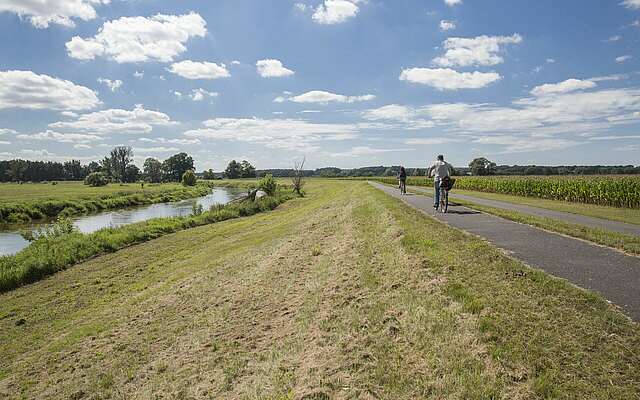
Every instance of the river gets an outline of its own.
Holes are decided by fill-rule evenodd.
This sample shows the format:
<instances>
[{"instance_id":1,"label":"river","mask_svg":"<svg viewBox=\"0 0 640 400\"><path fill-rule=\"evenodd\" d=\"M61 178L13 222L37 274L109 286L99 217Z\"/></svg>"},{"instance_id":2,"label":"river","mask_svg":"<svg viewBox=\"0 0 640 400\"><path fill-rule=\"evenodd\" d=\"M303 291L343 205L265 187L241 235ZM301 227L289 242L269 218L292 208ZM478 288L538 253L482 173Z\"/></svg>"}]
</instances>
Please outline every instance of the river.
<instances>
[{"instance_id":1,"label":"river","mask_svg":"<svg viewBox=\"0 0 640 400\"><path fill-rule=\"evenodd\" d=\"M117 227L154 218L184 216L192 214L194 205L201 205L205 211L215 204L225 204L246 194L246 189L232 188L216 188L206 196L184 200L176 202L160 203L102 212L95 214L75 216L71 218L75 226L80 232L89 233L108 227ZM37 223L22 226L18 228L9 226L6 230L0 230L0 256L15 254L31 243L22 237L20 230L31 230L35 232L47 227L48 223Z\"/></svg>"}]
</instances>

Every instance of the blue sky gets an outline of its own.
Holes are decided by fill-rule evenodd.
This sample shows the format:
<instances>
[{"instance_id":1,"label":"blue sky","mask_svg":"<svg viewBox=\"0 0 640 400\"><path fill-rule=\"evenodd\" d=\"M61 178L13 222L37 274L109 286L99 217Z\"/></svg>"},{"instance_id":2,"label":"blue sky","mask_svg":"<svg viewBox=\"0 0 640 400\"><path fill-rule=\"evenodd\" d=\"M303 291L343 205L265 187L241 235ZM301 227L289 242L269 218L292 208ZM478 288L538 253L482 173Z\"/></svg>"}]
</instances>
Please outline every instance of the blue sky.
<instances>
[{"instance_id":1,"label":"blue sky","mask_svg":"<svg viewBox=\"0 0 640 400\"><path fill-rule=\"evenodd\" d=\"M294 161L306 156L308 166L424 165L441 152L455 165L465 165L478 155L506 164L640 164L640 90L639 79L640 0L604 1L393 0L280 0L276 1L222 0L211 1L113 0L0 0L0 157L55 160L78 159L85 161L101 159L114 145L131 145L138 165L148 156L162 159L182 150L194 156L197 169L222 169L230 159L247 159L259 168L291 167Z\"/></svg>"}]
</instances>

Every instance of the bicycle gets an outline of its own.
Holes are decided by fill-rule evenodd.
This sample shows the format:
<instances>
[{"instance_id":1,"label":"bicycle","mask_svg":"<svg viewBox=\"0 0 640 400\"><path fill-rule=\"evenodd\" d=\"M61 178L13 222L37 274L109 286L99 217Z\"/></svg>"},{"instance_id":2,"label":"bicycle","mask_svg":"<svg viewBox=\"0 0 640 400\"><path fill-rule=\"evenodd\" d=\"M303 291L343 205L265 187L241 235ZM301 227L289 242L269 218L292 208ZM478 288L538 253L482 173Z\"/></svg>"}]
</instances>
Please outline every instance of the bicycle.
<instances>
[{"instance_id":1,"label":"bicycle","mask_svg":"<svg viewBox=\"0 0 640 400\"><path fill-rule=\"evenodd\" d=\"M440 200L438 210L443 213L447 213L449 203L449 199L448 198L449 192L446 188L441 186L440 191Z\"/></svg>"},{"instance_id":2,"label":"bicycle","mask_svg":"<svg viewBox=\"0 0 640 400\"><path fill-rule=\"evenodd\" d=\"M399 180L399 188L402 195L406 195L406 181L402 180Z\"/></svg>"}]
</instances>

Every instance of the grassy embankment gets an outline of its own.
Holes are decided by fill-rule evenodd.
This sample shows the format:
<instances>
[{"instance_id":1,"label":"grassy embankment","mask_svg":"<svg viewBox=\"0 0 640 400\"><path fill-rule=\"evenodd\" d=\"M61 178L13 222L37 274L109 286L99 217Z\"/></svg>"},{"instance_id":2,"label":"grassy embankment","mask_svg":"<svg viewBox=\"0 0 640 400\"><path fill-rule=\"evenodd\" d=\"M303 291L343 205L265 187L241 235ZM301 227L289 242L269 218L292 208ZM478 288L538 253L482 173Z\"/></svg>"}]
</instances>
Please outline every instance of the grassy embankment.
<instances>
[{"instance_id":1,"label":"grassy embankment","mask_svg":"<svg viewBox=\"0 0 640 400\"><path fill-rule=\"evenodd\" d=\"M194 227L218 222L238 217L251 215L273 209L294 196L289 192L279 191L275 196L263 198L255 202L234 203L223 206L216 206L200 214L181 217L165 218L157 218L116 228L105 228L93 233L85 234L75 231L70 223L65 226L55 226L50 229L51 233L39 238L17 254L9 256L0 256L0 293L41 279L81 261L97 255L116 251L124 247L156 238L166 234Z\"/></svg>"},{"instance_id":2,"label":"grassy embankment","mask_svg":"<svg viewBox=\"0 0 640 400\"><path fill-rule=\"evenodd\" d=\"M290 200L276 211L182 231L85 262L43 281L0 295L0 393L9 398L263 398L267 399L324 398L444 399L531 398L636 399L640 393L640 328L600 297L510 259L481 239L450 228L361 182L311 181L306 198Z\"/></svg>"},{"instance_id":3,"label":"grassy embankment","mask_svg":"<svg viewBox=\"0 0 640 400\"><path fill-rule=\"evenodd\" d=\"M179 184L145 184L143 189L140 184L110 184L106 186L96 188L85 185L81 182L61 182L56 185L46 184L0 184L0 223L18 223L47 218L53 218L59 216L68 216L108 209L115 209L138 205L175 201L207 195L210 191L212 184L208 182L203 182L194 187L185 187Z\"/></svg>"}]
</instances>

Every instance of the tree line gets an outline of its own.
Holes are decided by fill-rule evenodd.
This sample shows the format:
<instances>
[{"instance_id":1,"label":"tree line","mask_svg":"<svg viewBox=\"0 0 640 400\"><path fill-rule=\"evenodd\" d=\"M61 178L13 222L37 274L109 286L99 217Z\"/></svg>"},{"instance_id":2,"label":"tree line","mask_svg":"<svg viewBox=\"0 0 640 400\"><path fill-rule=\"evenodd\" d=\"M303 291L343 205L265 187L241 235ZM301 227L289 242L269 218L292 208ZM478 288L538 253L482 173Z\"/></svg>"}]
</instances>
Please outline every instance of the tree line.
<instances>
[{"instance_id":1,"label":"tree line","mask_svg":"<svg viewBox=\"0 0 640 400\"><path fill-rule=\"evenodd\" d=\"M80 181L85 179L91 174L100 174L100 178L110 182L118 182L129 183L143 180L154 183L167 182L179 182L186 171L194 170L194 161L192 157L183 152L176 154L163 161L153 158L147 158L144 162L142 170L133 163L133 150L127 146L117 146L106 156L98 162L94 161L84 165L78 159L64 162L17 160L0 161L0 182L19 182L28 181L32 182L53 181Z\"/></svg>"}]
</instances>

